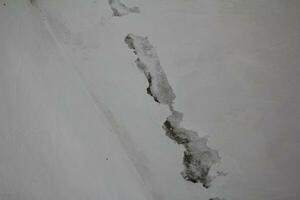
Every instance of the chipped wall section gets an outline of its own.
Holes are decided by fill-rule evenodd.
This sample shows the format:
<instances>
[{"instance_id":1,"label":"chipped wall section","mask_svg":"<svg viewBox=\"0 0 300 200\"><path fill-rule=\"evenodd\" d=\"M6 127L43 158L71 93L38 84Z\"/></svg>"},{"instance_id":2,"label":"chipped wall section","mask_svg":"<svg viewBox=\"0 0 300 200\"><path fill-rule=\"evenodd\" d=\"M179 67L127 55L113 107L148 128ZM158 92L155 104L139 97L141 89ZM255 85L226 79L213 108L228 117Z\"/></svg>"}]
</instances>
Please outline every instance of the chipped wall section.
<instances>
[{"instance_id":1,"label":"chipped wall section","mask_svg":"<svg viewBox=\"0 0 300 200\"><path fill-rule=\"evenodd\" d=\"M206 188L210 187L211 182L217 175L214 176L210 175L210 170L212 166L220 161L220 157L217 151L207 146L207 137L201 137L194 131L183 128L180 125L183 119L183 114L173 109L173 104L175 97L172 87L170 86L166 75L160 64L157 54L154 48L150 43L147 37L138 36L133 34L128 34L125 38L125 42L128 46L138 56L135 62L139 69L143 71L149 83L147 90L147 93L153 97L156 102L168 105L171 113L167 118L163 125L163 129L165 130L167 136L178 144L183 145L185 149L183 159L184 171L181 173L185 180L195 183L200 182Z\"/></svg>"},{"instance_id":2,"label":"chipped wall section","mask_svg":"<svg viewBox=\"0 0 300 200\"><path fill-rule=\"evenodd\" d=\"M113 16L122 16L126 15L130 13L140 13L140 9L137 7L128 7L123 3L119 0L108 0L108 2L113 12Z\"/></svg>"},{"instance_id":3,"label":"chipped wall section","mask_svg":"<svg viewBox=\"0 0 300 200\"><path fill-rule=\"evenodd\" d=\"M147 89L147 93L153 97L156 102L163 104L169 105L173 104L175 97L173 90L169 84L167 77L160 64L159 59L153 46L149 42L147 37L136 36L132 34L128 34L125 39L125 43L127 44L129 48L134 50L134 52L138 57L135 62L139 69L143 71L148 81L149 85Z\"/></svg>"},{"instance_id":4,"label":"chipped wall section","mask_svg":"<svg viewBox=\"0 0 300 200\"><path fill-rule=\"evenodd\" d=\"M166 132L166 135L177 143L182 144L185 148L183 162L185 169L181 173L184 178L185 179L194 183L200 182L205 188L209 188L212 180L218 175L212 177L209 173L212 166L220 161L220 157L218 151L214 150L207 146L207 137L199 137L197 132L180 127L180 122L181 124L183 118L183 114L179 112L172 109L171 111L172 113L167 119L164 123L163 127Z\"/></svg>"}]
</instances>

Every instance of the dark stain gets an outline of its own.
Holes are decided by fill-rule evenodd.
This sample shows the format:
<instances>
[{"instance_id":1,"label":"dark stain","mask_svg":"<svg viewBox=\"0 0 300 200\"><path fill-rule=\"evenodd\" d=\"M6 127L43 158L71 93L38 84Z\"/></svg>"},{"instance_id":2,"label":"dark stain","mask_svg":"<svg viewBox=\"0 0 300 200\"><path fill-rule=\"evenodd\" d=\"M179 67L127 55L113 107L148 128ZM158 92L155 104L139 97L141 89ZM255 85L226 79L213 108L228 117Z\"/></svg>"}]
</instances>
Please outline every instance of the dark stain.
<instances>
[{"instance_id":1,"label":"dark stain","mask_svg":"<svg viewBox=\"0 0 300 200\"><path fill-rule=\"evenodd\" d=\"M152 82L152 78L149 72L147 75L146 73L146 77L148 81L149 85L146 90L148 92L146 93L153 97L154 101L157 101L155 102L160 103L158 99L154 96L151 90Z\"/></svg>"},{"instance_id":2,"label":"dark stain","mask_svg":"<svg viewBox=\"0 0 300 200\"><path fill-rule=\"evenodd\" d=\"M201 160L197 159L195 155L191 152L188 150L187 149L184 153L183 163L185 167L185 170L183 176L185 180L195 183L199 182L202 183L203 187L205 188L209 188L210 186L211 181L212 181L209 175L209 173L210 167L206 167L202 165ZM197 170L194 169L196 168Z\"/></svg>"},{"instance_id":3,"label":"dark stain","mask_svg":"<svg viewBox=\"0 0 300 200\"><path fill-rule=\"evenodd\" d=\"M167 119L164 123L163 128L166 132L166 134L167 136L178 144L185 144L189 142L187 137L186 137L184 133L177 131Z\"/></svg>"}]
</instances>

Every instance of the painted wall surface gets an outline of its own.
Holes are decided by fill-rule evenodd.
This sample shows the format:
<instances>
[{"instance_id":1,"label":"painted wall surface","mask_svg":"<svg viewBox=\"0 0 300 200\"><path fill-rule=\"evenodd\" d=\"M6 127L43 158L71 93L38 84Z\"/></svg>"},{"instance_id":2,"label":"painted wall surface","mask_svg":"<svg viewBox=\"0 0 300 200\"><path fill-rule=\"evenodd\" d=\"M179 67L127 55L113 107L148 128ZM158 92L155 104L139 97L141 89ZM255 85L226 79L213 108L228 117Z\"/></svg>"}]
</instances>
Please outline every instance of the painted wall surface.
<instances>
[{"instance_id":1,"label":"painted wall surface","mask_svg":"<svg viewBox=\"0 0 300 200\"><path fill-rule=\"evenodd\" d=\"M294 0L90 0L0 0L0 200L180 200L209 200L210 198L232 200L298 200L300 181L298 173L300 164L300 1ZM180 127L195 131L201 138L207 136L207 147L217 150L221 159L219 163L213 165L211 171L223 173L212 181L209 188L203 187L201 183L193 183L184 179L180 172L184 171L183 153L186 149L170 139L162 127L170 113L169 107L158 103L146 92L149 82L135 61L139 55L145 56L141 59L150 66L158 60L176 97L172 99L172 106L184 115ZM134 55L124 40L129 33L147 38L156 55L149 58L143 54Z\"/></svg>"}]
</instances>

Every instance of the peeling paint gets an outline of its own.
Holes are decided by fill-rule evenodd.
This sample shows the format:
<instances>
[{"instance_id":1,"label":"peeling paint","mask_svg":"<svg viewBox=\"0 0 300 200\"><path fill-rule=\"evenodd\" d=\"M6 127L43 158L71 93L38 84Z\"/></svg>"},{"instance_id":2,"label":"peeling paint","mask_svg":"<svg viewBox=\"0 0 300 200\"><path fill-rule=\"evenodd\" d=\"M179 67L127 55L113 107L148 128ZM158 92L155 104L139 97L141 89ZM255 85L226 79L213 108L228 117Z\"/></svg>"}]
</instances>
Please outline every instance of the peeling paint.
<instances>
[{"instance_id":1,"label":"peeling paint","mask_svg":"<svg viewBox=\"0 0 300 200\"><path fill-rule=\"evenodd\" d=\"M211 183L216 177L225 175L225 173L220 172L213 176L210 172L211 167L222 160L217 150L212 149L207 146L207 137L199 137L197 132L183 128L180 125L183 119L183 113L176 111L173 107L173 103L176 97L164 71L154 48L150 43L147 37L138 36L133 34L128 34L125 38L125 42L131 50L132 48L134 53L137 57L136 62L137 67L143 71L148 81L149 85L146 92L158 103L168 105L171 115L167 117L166 121L164 122L163 127L167 136L178 144L184 146L185 150L183 160L184 169L181 174L185 180L195 183L201 182L204 188L210 188Z\"/></svg>"},{"instance_id":2,"label":"peeling paint","mask_svg":"<svg viewBox=\"0 0 300 200\"><path fill-rule=\"evenodd\" d=\"M184 154L183 160L183 164L185 168L181 173L185 180L195 183L200 182L205 188L209 188L212 180L214 180L217 175L213 176L209 174L211 167L215 164L221 161L218 151L214 150L207 146L207 137L199 137L197 132L180 127L180 122L181 124L183 118L183 114L172 109L172 113L164 123L163 128L166 132L167 136L178 144L183 145L185 149Z\"/></svg>"},{"instance_id":3,"label":"peeling paint","mask_svg":"<svg viewBox=\"0 0 300 200\"><path fill-rule=\"evenodd\" d=\"M169 83L166 75L160 64L160 62L156 52L153 46L149 42L147 37L143 37L131 34L128 34L125 39L125 43L127 44L129 48L134 50L134 52L137 56L137 59L135 61L137 67L143 71L148 81L149 85L147 89L147 93L153 97L155 101L162 104L171 105L176 97L174 93L172 88Z\"/></svg>"},{"instance_id":4,"label":"peeling paint","mask_svg":"<svg viewBox=\"0 0 300 200\"><path fill-rule=\"evenodd\" d=\"M113 16L120 16L118 17L126 15L130 13L140 13L140 11L139 7L128 7L123 3L119 0L108 0L108 2L113 12Z\"/></svg>"}]
</instances>

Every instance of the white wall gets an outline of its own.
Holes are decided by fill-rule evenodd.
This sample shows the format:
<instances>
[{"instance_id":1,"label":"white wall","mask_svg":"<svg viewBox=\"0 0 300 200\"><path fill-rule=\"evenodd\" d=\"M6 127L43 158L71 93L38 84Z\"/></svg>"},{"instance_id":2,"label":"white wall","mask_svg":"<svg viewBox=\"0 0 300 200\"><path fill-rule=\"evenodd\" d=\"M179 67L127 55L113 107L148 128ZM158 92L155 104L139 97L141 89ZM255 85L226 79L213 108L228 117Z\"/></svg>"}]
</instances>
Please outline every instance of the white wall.
<instances>
[{"instance_id":1,"label":"white wall","mask_svg":"<svg viewBox=\"0 0 300 200\"><path fill-rule=\"evenodd\" d=\"M300 83L299 36L300 3L295 0L284 1L276 0L218 0L178 0L124 1L127 5L140 7L141 13L114 18L106 0L51 0L36 0L34 7L24 0L14 0L0 7L0 149L0 199L153 199L158 200L207 199L215 196L224 197L228 200L296 200L300 196L298 189L300 184L297 173L299 167L300 96L298 87ZM228 172L228 176L216 178L211 189L205 190L199 185L185 182L179 174L182 169L182 149L165 136L161 126L168 114L167 109L156 104L146 93L147 84L143 74L135 66L134 57L123 41L128 32L147 36L157 50L161 63L176 94L175 106L184 113L184 127L195 130L201 135L209 135L209 145L220 151L222 158L221 168Z\"/></svg>"}]
</instances>

